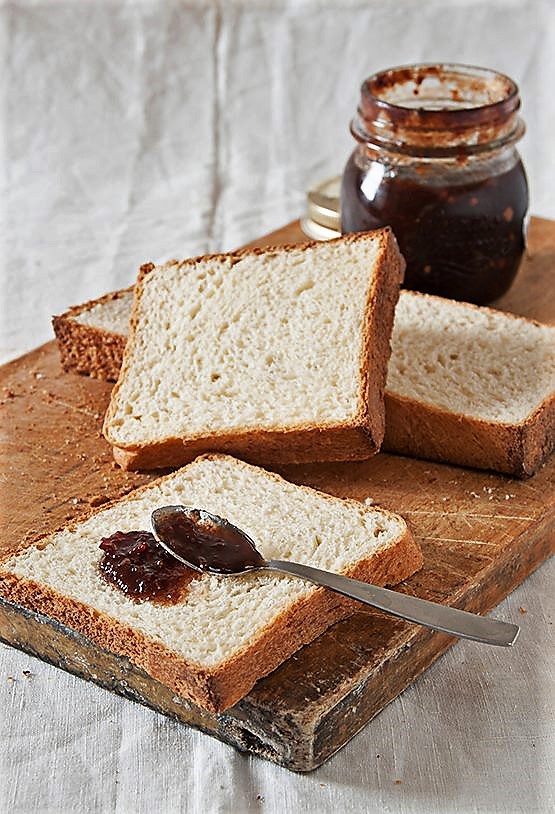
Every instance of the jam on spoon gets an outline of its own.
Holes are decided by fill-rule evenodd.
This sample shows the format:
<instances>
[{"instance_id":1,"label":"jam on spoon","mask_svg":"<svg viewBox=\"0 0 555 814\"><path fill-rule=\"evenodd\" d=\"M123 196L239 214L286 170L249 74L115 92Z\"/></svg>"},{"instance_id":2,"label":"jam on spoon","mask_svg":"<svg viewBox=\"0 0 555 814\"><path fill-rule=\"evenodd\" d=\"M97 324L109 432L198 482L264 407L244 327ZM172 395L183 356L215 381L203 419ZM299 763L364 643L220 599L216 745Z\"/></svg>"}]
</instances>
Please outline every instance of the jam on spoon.
<instances>
[{"instance_id":1,"label":"jam on spoon","mask_svg":"<svg viewBox=\"0 0 555 814\"><path fill-rule=\"evenodd\" d=\"M222 574L234 574L266 566L265 561L246 534L228 521L201 509L188 508L183 506L166 506L155 510L152 515L152 523L157 538L161 545L167 552L196 570Z\"/></svg>"}]
</instances>

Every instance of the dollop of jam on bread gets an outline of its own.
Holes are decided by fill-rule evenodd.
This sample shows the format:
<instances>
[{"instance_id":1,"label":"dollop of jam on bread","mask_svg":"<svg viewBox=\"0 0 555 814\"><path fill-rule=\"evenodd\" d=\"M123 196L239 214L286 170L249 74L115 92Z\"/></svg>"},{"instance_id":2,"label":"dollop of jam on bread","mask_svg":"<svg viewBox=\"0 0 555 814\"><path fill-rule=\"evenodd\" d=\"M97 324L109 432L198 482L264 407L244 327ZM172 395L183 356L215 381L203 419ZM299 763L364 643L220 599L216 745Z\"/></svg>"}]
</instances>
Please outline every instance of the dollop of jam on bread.
<instances>
[{"instance_id":1,"label":"dollop of jam on bread","mask_svg":"<svg viewBox=\"0 0 555 814\"><path fill-rule=\"evenodd\" d=\"M195 571L181 563L165 551L157 542L153 534L147 531L135 531L125 532L118 531L101 540L100 547L103 552L99 564L101 574L105 580L115 586L128 596L141 600L154 600L168 604L178 602L183 596L189 583L195 576Z\"/></svg>"}]
</instances>

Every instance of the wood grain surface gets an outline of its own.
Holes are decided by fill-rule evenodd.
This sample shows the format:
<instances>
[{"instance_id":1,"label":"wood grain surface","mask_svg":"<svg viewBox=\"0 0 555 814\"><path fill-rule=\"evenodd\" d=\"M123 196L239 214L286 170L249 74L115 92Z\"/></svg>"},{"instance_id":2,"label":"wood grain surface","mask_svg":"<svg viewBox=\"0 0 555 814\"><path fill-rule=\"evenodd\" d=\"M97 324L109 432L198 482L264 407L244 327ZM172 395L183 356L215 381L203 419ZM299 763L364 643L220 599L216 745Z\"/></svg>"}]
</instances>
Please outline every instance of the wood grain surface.
<instances>
[{"instance_id":1,"label":"wood grain surface","mask_svg":"<svg viewBox=\"0 0 555 814\"><path fill-rule=\"evenodd\" d=\"M375 611L361 612L338 624L256 685L250 694L226 714L213 716L177 697L125 659L100 649L78 634L22 608L0 601L0 638L57 665L204 730L238 747L299 771L308 771L324 762L455 641ZM509 477L384 454L367 462L289 467L280 470L288 478L343 497L366 498L405 516L424 551L425 567L403 584L402 591L482 613L492 608L555 550L555 457L527 482ZM123 472L113 465L111 453L100 432L111 384L61 372L56 347L52 342L3 367L0 373L0 412L2 422L0 502L2 507L0 557L27 546L35 534L52 531L92 507L121 496L154 477L148 474ZM546 322L555 322L555 222L533 219L530 230L528 254L512 290L497 306ZM296 222L249 245L267 245L299 241L303 237Z\"/></svg>"}]
</instances>

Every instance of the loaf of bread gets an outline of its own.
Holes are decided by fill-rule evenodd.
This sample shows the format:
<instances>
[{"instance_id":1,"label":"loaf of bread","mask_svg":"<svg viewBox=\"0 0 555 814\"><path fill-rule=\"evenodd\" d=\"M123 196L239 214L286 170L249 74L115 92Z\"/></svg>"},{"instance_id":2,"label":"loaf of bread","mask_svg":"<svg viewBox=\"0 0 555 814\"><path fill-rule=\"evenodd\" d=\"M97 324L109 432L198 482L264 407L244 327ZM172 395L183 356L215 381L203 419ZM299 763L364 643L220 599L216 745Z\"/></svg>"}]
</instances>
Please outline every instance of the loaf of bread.
<instances>
[{"instance_id":1,"label":"loaf of bread","mask_svg":"<svg viewBox=\"0 0 555 814\"><path fill-rule=\"evenodd\" d=\"M386 433L382 449L414 456L524 476L533 474L553 449L555 442L555 328L488 308L484 308L402 290L396 312L385 397L386 411ZM116 318L112 301L105 298L72 309L54 322L64 368L111 380L118 376L131 308L132 294L130 289L115 294L120 312Z\"/></svg>"},{"instance_id":2,"label":"loaf of bread","mask_svg":"<svg viewBox=\"0 0 555 814\"><path fill-rule=\"evenodd\" d=\"M384 432L384 386L390 350L389 342L404 264L390 229L348 236L330 242L243 251L142 268L135 291L131 331L118 381L114 389L104 423L104 434L114 449L115 460L126 468L145 469L178 466L207 451L230 452L255 463L274 464L362 459L370 457L380 448Z\"/></svg>"},{"instance_id":3,"label":"loaf of bread","mask_svg":"<svg viewBox=\"0 0 555 814\"><path fill-rule=\"evenodd\" d=\"M150 483L118 501L53 534L41 538L0 565L0 596L69 625L109 651L126 657L181 696L213 712L224 710L246 694L258 679L273 670L291 654L359 606L355 602L296 578L270 572L224 577L206 574L192 580L184 597L172 605L134 600L102 578L99 570L100 540L118 531L150 530L150 513L159 506L181 504L207 509L245 530L266 558L290 559L381 585L398 583L422 566L422 554L400 516L350 500L342 500L287 482L280 477L227 456L203 456L177 472Z\"/></svg>"}]
</instances>

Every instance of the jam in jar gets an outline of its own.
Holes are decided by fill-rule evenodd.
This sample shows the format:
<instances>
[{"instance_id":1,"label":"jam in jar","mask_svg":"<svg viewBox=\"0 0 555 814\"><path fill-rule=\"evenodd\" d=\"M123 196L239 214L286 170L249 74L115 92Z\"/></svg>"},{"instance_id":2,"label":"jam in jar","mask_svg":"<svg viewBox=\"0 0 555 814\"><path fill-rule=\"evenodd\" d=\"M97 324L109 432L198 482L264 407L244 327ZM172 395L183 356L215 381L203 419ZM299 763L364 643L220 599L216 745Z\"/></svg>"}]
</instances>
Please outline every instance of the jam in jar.
<instances>
[{"instance_id":1,"label":"jam in jar","mask_svg":"<svg viewBox=\"0 0 555 814\"><path fill-rule=\"evenodd\" d=\"M528 206L528 189L524 169L515 145L525 130L518 113L520 101L517 85L505 75L484 69L457 65L438 64L394 68L372 76L363 83L359 108L350 128L358 144L345 167L341 189L341 225L343 233L369 230L391 225L407 264L404 285L408 288L481 304L492 302L508 290L515 276L525 247L525 218Z\"/></svg>"}]
</instances>

